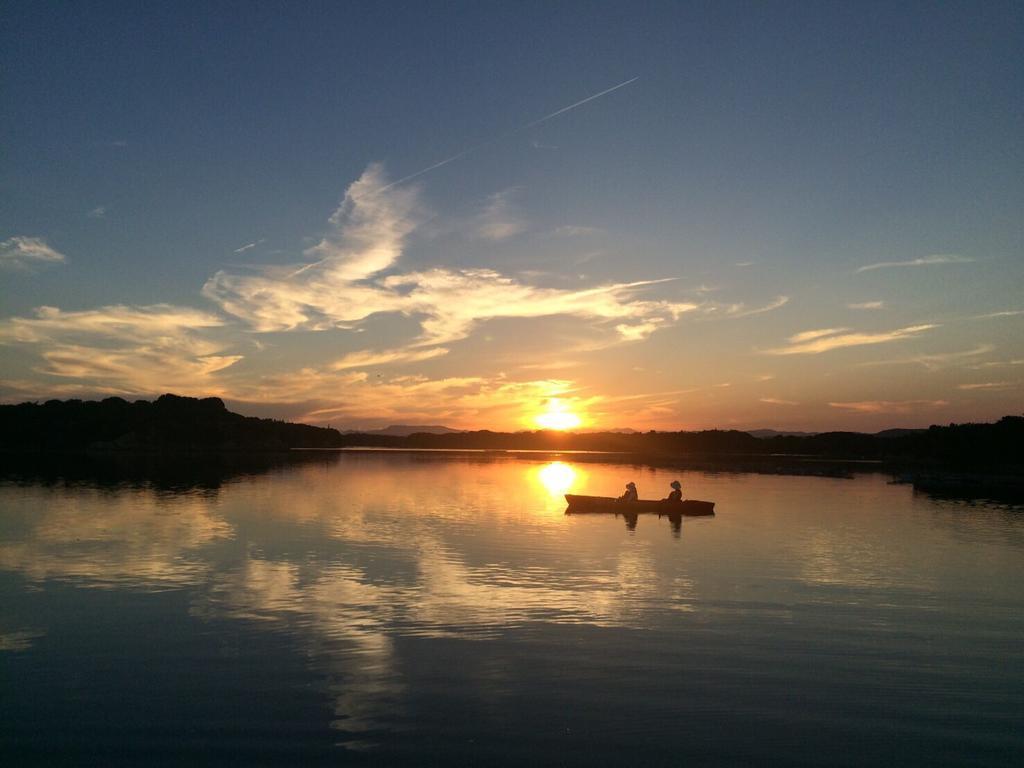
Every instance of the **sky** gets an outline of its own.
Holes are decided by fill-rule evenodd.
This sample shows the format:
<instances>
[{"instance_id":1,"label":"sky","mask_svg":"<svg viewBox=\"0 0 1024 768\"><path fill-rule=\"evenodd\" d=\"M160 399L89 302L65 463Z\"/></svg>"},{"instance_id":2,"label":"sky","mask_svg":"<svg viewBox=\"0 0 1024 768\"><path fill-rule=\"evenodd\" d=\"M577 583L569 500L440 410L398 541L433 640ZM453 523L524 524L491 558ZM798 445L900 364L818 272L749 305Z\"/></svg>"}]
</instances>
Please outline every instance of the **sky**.
<instances>
[{"instance_id":1,"label":"sky","mask_svg":"<svg viewBox=\"0 0 1024 768\"><path fill-rule=\"evenodd\" d=\"M0 185L0 401L77 397L219 396L238 412L352 429L399 423L510 430L560 424L585 429L759 428L863 431L998 418L1024 412L1024 17L1020 3L439 3L34 3L6 2L0 11Z\"/></svg>"}]
</instances>

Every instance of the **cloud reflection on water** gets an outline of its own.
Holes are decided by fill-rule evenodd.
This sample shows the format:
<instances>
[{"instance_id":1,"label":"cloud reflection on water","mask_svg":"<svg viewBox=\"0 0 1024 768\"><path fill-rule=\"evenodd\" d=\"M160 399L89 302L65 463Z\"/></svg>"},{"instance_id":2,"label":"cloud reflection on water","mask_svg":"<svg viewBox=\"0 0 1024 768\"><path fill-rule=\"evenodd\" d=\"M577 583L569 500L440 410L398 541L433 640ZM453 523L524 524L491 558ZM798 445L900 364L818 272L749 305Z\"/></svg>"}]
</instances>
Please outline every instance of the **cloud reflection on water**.
<instances>
[{"instance_id":1,"label":"cloud reflection on water","mask_svg":"<svg viewBox=\"0 0 1024 768\"><path fill-rule=\"evenodd\" d=\"M569 488L604 495L614 493L628 474L650 495L675 476L639 467L507 459L460 460L414 455L346 455L335 460L230 482L212 493L167 494L141 487L107 491L82 488L0 487L8 513L0 523L0 567L35 583L58 578L86 588L188 589L192 614L201 620L249 622L287 637L305 653L333 700L334 728L367 747L379 731L392 727L408 698L403 639L488 641L553 625L646 630L666 625L668 615L692 614L696 619L794 621L794 593L806 601L856 599L856 592L884 590L889 601L930 591L941 546L921 550L932 560L906 564L906 531L920 530L920 521L891 514L865 522L865 505L890 506L910 492L881 482L691 474L683 484L719 501L722 519L685 522L682 539L672 539L666 522L644 517L635 535L626 535L620 519L564 517L561 494ZM830 482L838 492L825 515L821 500ZM823 591L816 596L794 591L794 583Z\"/></svg>"}]
</instances>

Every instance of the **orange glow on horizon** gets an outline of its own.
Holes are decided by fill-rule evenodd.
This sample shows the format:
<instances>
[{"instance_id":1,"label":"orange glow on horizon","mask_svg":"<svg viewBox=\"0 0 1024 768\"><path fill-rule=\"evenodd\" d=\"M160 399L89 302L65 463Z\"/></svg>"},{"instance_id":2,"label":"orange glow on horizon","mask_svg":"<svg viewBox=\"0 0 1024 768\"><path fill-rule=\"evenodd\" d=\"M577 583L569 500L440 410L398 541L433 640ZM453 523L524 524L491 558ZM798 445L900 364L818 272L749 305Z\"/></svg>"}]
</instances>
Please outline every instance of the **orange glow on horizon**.
<instances>
[{"instance_id":1,"label":"orange glow on horizon","mask_svg":"<svg viewBox=\"0 0 1024 768\"><path fill-rule=\"evenodd\" d=\"M547 411L534 416L534 420L541 428L562 431L581 426L582 420L579 415L571 412L560 398L552 397L547 404Z\"/></svg>"}]
</instances>

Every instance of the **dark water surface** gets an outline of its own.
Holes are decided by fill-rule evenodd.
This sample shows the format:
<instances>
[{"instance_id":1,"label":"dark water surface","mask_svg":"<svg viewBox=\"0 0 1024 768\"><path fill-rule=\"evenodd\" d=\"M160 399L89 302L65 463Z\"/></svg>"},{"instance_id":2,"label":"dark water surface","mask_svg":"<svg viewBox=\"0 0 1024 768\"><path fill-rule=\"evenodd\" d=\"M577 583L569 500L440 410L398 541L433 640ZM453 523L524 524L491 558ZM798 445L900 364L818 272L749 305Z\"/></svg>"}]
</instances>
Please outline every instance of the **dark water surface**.
<instances>
[{"instance_id":1,"label":"dark water surface","mask_svg":"<svg viewBox=\"0 0 1024 768\"><path fill-rule=\"evenodd\" d=\"M34 479L0 483L0 763L7 765L928 765L1021 765L1024 756L1024 511L1000 505L936 500L871 473L847 479L656 470L613 464L395 454L344 454L258 472L189 482ZM612 495L633 478L644 498L662 496L678 475L686 496L716 501L715 518L686 518L678 531L667 519L641 515L634 531L620 517L564 515L564 491Z\"/></svg>"}]
</instances>

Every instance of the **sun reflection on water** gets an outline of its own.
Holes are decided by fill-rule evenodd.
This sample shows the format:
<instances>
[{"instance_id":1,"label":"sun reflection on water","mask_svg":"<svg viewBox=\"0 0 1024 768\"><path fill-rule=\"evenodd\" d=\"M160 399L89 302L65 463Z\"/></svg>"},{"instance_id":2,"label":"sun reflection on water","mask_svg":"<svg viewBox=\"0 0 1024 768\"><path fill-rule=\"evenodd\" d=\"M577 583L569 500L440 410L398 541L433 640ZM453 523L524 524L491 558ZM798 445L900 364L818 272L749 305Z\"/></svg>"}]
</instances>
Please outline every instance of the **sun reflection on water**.
<instances>
[{"instance_id":1,"label":"sun reflection on water","mask_svg":"<svg viewBox=\"0 0 1024 768\"><path fill-rule=\"evenodd\" d=\"M552 497L560 497L573 488L577 480L577 472L571 466L560 461L556 461L543 466L537 473L537 478Z\"/></svg>"}]
</instances>

